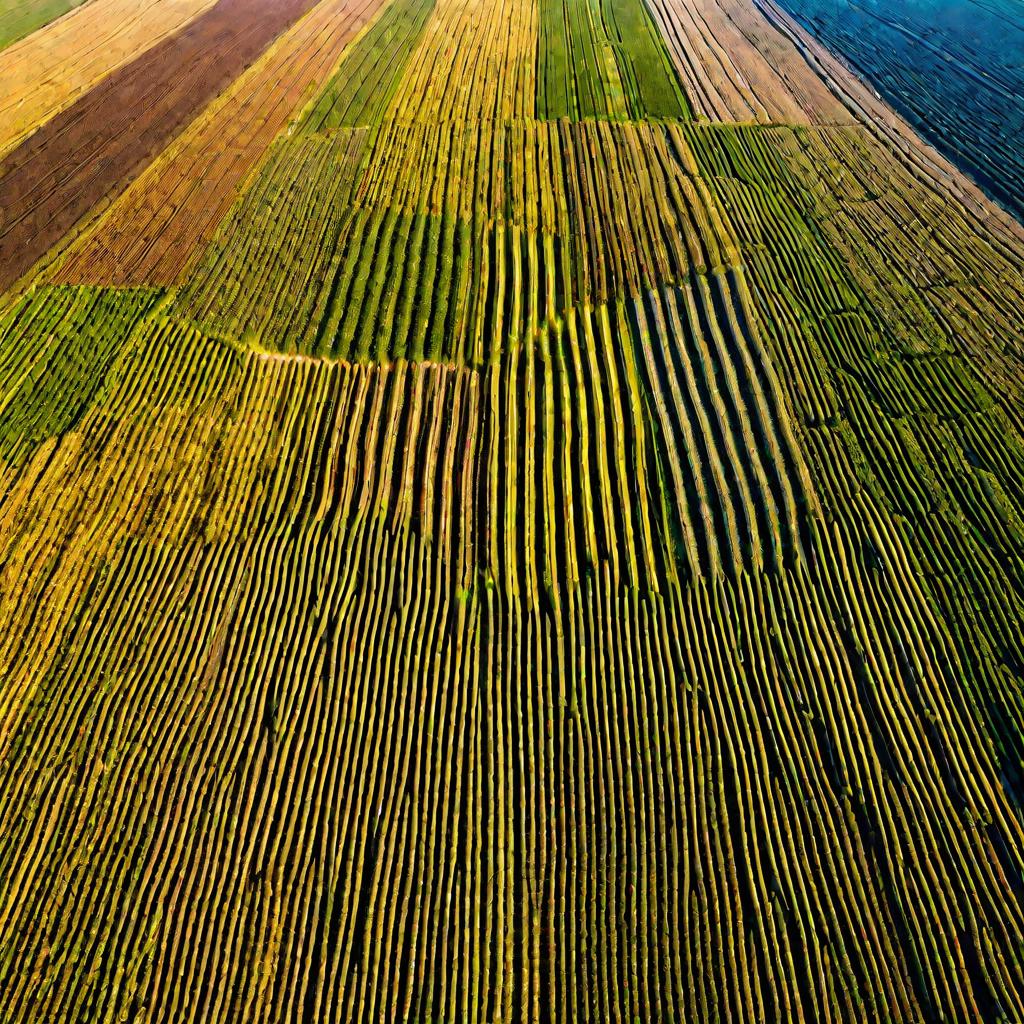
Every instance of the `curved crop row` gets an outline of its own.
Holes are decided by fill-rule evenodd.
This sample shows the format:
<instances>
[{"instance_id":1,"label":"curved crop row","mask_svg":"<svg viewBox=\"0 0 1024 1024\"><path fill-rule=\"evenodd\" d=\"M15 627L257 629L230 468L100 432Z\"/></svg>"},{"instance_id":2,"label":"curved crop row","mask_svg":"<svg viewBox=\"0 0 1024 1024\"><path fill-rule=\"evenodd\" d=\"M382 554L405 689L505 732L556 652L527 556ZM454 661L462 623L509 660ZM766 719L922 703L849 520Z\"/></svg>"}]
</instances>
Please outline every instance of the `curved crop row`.
<instances>
[{"instance_id":1,"label":"curved crop row","mask_svg":"<svg viewBox=\"0 0 1024 1024\"><path fill-rule=\"evenodd\" d=\"M546 325L556 325L578 304L601 304L735 263L735 247L695 170L686 142L675 127L524 122L476 129L421 126L383 126L363 148L364 134L282 140L225 223L175 305L181 314L220 334L253 340L256 345L352 360L426 359L484 364L514 342L531 339Z\"/></svg>"}]
</instances>

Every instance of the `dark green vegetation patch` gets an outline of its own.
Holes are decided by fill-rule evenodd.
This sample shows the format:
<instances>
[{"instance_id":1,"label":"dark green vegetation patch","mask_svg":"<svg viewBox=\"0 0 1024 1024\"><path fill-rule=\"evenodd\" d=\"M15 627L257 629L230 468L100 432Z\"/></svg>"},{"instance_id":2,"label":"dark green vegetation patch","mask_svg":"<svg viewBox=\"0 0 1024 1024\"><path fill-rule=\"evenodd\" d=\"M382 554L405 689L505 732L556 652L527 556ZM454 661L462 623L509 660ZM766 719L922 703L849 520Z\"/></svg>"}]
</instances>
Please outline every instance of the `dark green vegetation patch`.
<instances>
[{"instance_id":1,"label":"dark green vegetation patch","mask_svg":"<svg viewBox=\"0 0 1024 1024\"><path fill-rule=\"evenodd\" d=\"M322 132L344 127L370 126L379 123L405 71L408 60L419 39L435 0L393 0L362 37L347 49L338 68L302 122L303 131Z\"/></svg>"},{"instance_id":2,"label":"dark green vegetation patch","mask_svg":"<svg viewBox=\"0 0 1024 1024\"><path fill-rule=\"evenodd\" d=\"M96 398L102 388L107 371L122 350L139 320L149 312L157 301L158 293L149 290L115 291L85 287L42 288L26 296L0 323L0 452L5 458L22 443L33 445L71 429Z\"/></svg>"},{"instance_id":3,"label":"dark green vegetation patch","mask_svg":"<svg viewBox=\"0 0 1024 1024\"><path fill-rule=\"evenodd\" d=\"M688 118L691 111L661 39L642 0L541 0L537 117L544 119L570 118L577 120L592 118L630 119L649 118Z\"/></svg>"}]
</instances>

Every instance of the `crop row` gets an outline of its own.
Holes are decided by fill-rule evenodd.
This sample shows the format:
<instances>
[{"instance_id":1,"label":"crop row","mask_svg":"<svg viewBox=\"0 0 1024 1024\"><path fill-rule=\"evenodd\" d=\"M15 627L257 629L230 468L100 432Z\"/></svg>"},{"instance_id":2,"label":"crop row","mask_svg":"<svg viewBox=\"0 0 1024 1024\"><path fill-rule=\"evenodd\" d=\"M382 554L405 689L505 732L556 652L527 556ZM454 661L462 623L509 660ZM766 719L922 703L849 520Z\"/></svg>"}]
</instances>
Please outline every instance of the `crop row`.
<instances>
[{"instance_id":1,"label":"crop row","mask_svg":"<svg viewBox=\"0 0 1024 1024\"><path fill-rule=\"evenodd\" d=\"M39 286L0 315L0 1020L29 1024L42 1020L263 1021L1014 1021L1024 1019L1024 424L1021 412L1024 252L921 174L921 154L897 158L862 128L531 120L559 30L576 68L573 90L627 114L663 94L630 5L437 0L431 9L326 2L317 5L170 149L133 265L169 268L170 291ZM652 3L684 81L703 108L765 116L832 119L811 73L752 6ZM359 26L367 27L301 129L272 143L259 114L283 125ZM203 251L234 187L258 168Z\"/></svg>"},{"instance_id":2,"label":"crop row","mask_svg":"<svg viewBox=\"0 0 1024 1024\"><path fill-rule=\"evenodd\" d=\"M556 325L571 307L639 295L658 282L675 282L734 263L735 247L709 199L677 127L525 122L475 131L427 126L381 128L357 160L364 135L284 139L229 217L177 301L175 310L218 334L255 340L255 344L353 360L428 359L482 364L516 340L530 339L544 324Z\"/></svg>"},{"instance_id":3,"label":"crop row","mask_svg":"<svg viewBox=\"0 0 1024 1024\"><path fill-rule=\"evenodd\" d=\"M134 285L166 285L175 283L200 255L233 203L240 187L265 156L274 139L308 99L310 90L319 85L360 28L381 8L383 0L322 0L188 126L169 148L114 202L108 212L74 244L49 277L53 282Z\"/></svg>"},{"instance_id":4,"label":"crop row","mask_svg":"<svg viewBox=\"0 0 1024 1024\"><path fill-rule=\"evenodd\" d=\"M661 118L683 118L689 114L689 106L644 0L630 0L614 4L604 0L541 0L540 32L538 62L537 117L548 121L566 117L578 120L609 117L614 119Z\"/></svg>"},{"instance_id":5,"label":"crop row","mask_svg":"<svg viewBox=\"0 0 1024 1024\"><path fill-rule=\"evenodd\" d=\"M26 296L0 321L0 457L16 462L23 451L72 428L80 416L92 405L108 370L139 320L150 311L156 300L155 293L142 291L121 294L92 289L44 290Z\"/></svg>"},{"instance_id":6,"label":"crop row","mask_svg":"<svg viewBox=\"0 0 1024 1024\"><path fill-rule=\"evenodd\" d=\"M0 230L0 288L5 290L24 275L86 215L94 212L99 204L128 185L192 118L313 6L313 0L222 0L106 77L31 134L0 161L0 203L5 215Z\"/></svg>"},{"instance_id":7,"label":"crop row","mask_svg":"<svg viewBox=\"0 0 1024 1024\"><path fill-rule=\"evenodd\" d=\"M944 153L1020 221L1024 216L1024 158L1015 142L1024 132L1024 113L1013 98L1022 91L1016 55L1024 45L1024 27L1014 7L982 8L973 16L969 36L950 24L930 22L918 10L889 10L877 5L852 8L836 19L836 10L811 2L788 4L789 13L814 30L815 38L854 68L911 122L922 138Z\"/></svg>"},{"instance_id":8,"label":"crop row","mask_svg":"<svg viewBox=\"0 0 1024 1024\"><path fill-rule=\"evenodd\" d=\"M985 732L960 699L964 663L915 572L915 556L889 515L862 490L843 519L814 521L808 560L641 593L618 584L611 552L575 581L561 568L560 600L537 603L468 568L455 544L416 524L416 509L450 509L453 524L471 519L474 463L518 507L517 528L548 530L546 481L528 498L530 469L544 461L549 401L528 401L542 374L522 365L498 423L516 414L518 442L474 448L471 431L487 421L488 383L481 371L404 365L386 369L240 353L152 313L110 367L104 393L54 451L25 454L5 480L0 558L0 738L5 766L0 805L0 1005L9 1021L130 1015L139 1005L161 1020L825 1019L990 1020L1022 1013L1018 891L1024 835ZM591 419L593 458L618 450ZM631 499L594 488L593 510ZM38 572L57 546L64 554L55 573Z\"/></svg>"},{"instance_id":9,"label":"crop row","mask_svg":"<svg viewBox=\"0 0 1024 1024\"><path fill-rule=\"evenodd\" d=\"M607 562L615 583L653 591L694 578L792 564L801 559L803 519L816 502L782 404L781 388L766 360L736 279L719 275L629 302L568 310L565 319L537 331L530 342L516 342L472 377L439 360L403 359L383 368L263 356L248 364L254 373L270 367L279 376L290 365L306 382L291 385L307 417L314 415L310 389L316 380L320 407L335 409L333 425L323 425L354 479L344 490L322 497L331 516L347 524L377 507L393 525L412 524L460 564L467 582L477 570L529 607L561 599L562 592ZM128 333L107 316L93 327L112 346L105 354L84 336L92 388L111 393L110 362L128 343ZM19 360L33 329L35 346L62 345L64 334L45 334L51 321L42 315L18 317L4 341ZM90 310L91 289L41 291L32 303L59 323L74 302ZM157 319L130 348L171 345L176 330L191 337L190 329ZM60 382L18 377L20 408L44 408L44 393ZM51 424L54 434L73 428L90 393L76 397L78 413ZM437 501L441 475L462 481L445 499ZM248 413L223 412L229 430L248 423ZM235 442L225 433L214 445L226 460ZM256 401L264 389L256 377L242 389ZM202 484L181 477L172 484L188 494ZM457 461L442 472L438 461L442 450ZM199 476L219 471L214 459Z\"/></svg>"}]
</instances>

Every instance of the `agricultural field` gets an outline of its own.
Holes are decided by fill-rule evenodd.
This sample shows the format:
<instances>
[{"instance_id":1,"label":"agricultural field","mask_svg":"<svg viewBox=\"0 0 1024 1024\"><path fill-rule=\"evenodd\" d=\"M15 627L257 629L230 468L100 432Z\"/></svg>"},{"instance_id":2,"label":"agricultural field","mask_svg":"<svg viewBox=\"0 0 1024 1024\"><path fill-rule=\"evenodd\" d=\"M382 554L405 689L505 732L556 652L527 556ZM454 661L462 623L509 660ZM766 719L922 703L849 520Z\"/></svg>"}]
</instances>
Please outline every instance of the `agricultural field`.
<instances>
[{"instance_id":1,"label":"agricultural field","mask_svg":"<svg viewBox=\"0 0 1024 1024\"><path fill-rule=\"evenodd\" d=\"M1013 0L966 0L948 5L937 0L902 0L898 7L872 0L854 3L844 0L788 0L789 11L869 80L927 140L966 169L994 197L1020 219L1024 214L1024 153L1019 143L1024 127L1024 10Z\"/></svg>"},{"instance_id":2,"label":"agricultural field","mask_svg":"<svg viewBox=\"0 0 1024 1024\"><path fill-rule=\"evenodd\" d=\"M84 0L4 0L0 5L0 49L31 34L37 29L51 21L57 19L81 4Z\"/></svg>"},{"instance_id":3,"label":"agricultural field","mask_svg":"<svg viewBox=\"0 0 1024 1024\"><path fill-rule=\"evenodd\" d=\"M1024 1022L1024 227L775 0L92 0L0 3L0 1022L244 1022Z\"/></svg>"}]
</instances>

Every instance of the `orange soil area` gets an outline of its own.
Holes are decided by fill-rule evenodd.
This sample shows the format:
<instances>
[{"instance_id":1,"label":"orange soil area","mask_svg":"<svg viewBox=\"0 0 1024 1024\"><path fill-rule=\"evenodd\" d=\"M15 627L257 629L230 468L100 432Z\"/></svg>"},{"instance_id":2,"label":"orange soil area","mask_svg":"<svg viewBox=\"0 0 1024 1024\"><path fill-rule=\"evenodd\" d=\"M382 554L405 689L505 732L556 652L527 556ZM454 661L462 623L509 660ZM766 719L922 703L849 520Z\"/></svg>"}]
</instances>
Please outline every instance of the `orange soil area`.
<instances>
[{"instance_id":1,"label":"orange soil area","mask_svg":"<svg viewBox=\"0 0 1024 1024\"><path fill-rule=\"evenodd\" d=\"M197 257L236 198L237 191L294 112L309 100L337 62L345 47L387 0L324 0L283 36L267 54L192 123L163 156L144 172L95 225L78 240L54 275L55 280L119 285L174 284Z\"/></svg>"},{"instance_id":2,"label":"orange soil area","mask_svg":"<svg viewBox=\"0 0 1024 1024\"><path fill-rule=\"evenodd\" d=\"M0 52L0 155L111 73L212 6L212 0L94 0Z\"/></svg>"}]
</instances>

